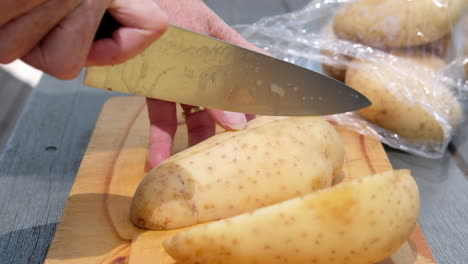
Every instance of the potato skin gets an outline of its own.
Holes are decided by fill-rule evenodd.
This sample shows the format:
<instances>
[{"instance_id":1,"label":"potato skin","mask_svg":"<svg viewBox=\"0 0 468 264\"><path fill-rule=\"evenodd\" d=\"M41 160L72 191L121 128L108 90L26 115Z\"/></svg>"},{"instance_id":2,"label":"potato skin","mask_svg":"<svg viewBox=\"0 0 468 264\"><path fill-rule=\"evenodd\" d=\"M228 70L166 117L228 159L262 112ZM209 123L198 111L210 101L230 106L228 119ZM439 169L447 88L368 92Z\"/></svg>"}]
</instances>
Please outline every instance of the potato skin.
<instances>
[{"instance_id":1,"label":"potato skin","mask_svg":"<svg viewBox=\"0 0 468 264\"><path fill-rule=\"evenodd\" d=\"M333 78L339 81L344 82L346 74L346 66L338 67L330 64L322 63L321 65L324 72ZM335 53L335 51L322 49L320 53L330 58L334 58L335 60L344 64L352 59L342 54ZM320 36L324 39L332 41L338 41L338 39L334 33L332 27L332 23L328 23L322 30Z\"/></svg>"},{"instance_id":2,"label":"potato skin","mask_svg":"<svg viewBox=\"0 0 468 264\"><path fill-rule=\"evenodd\" d=\"M355 61L355 66L347 70L346 84L361 92L372 102L372 106L359 110L360 114L369 121L397 134L403 138L424 142L440 142L451 136L446 134L440 123L435 116L418 103L425 96L428 103L444 118L449 121L450 125L454 128L461 122L462 116L461 106L448 87L437 81L431 82L427 81L428 76L418 76L424 71L415 71L413 67L423 67L427 66L437 70L445 65L441 59L435 57L419 56L415 55L407 58L400 57L400 62L386 65L360 61ZM406 99L403 94L406 88L417 97ZM414 73L407 76L401 76L399 72ZM408 64L403 62L408 59L410 60ZM431 92L437 92L436 96Z\"/></svg>"},{"instance_id":3,"label":"potato skin","mask_svg":"<svg viewBox=\"0 0 468 264\"><path fill-rule=\"evenodd\" d=\"M195 146L173 156L150 172L140 184L133 198L131 209L131 219L135 226L155 230L174 229L220 219L235 215L330 186L334 177L340 173L344 158L344 151L340 136L333 126L320 117L297 117L283 118L261 117L250 122L248 128L242 131L221 133Z\"/></svg>"},{"instance_id":4,"label":"potato skin","mask_svg":"<svg viewBox=\"0 0 468 264\"><path fill-rule=\"evenodd\" d=\"M449 33L460 17L467 5L467 0L445 0L446 6L440 7L432 0L419 0L415 1L401 0L357 0L345 4L337 11L333 26L334 31L339 38L361 43L376 48L406 47L422 45L438 40Z\"/></svg>"},{"instance_id":5,"label":"potato skin","mask_svg":"<svg viewBox=\"0 0 468 264\"><path fill-rule=\"evenodd\" d=\"M427 44L409 47L385 48L377 49L378 52L386 52L390 54L401 56L414 58L424 64L424 63L439 64L439 69L446 66L444 61L449 62L456 58L456 49L454 41L451 34L448 34L440 39ZM323 49L319 52L328 57L336 60L335 65L322 63L322 68L324 72L334 79L345 82L347 65L353 60L353 57L360 58L366 57L366 54L353 54L353 56L335 52ZM339 40L334 33L331 27L331 23L324 27L321 34L324 39L335 41ZM372 59L376 54L369 54L367 59ZM435 56L440 57L441 60L436 59Z\"/></svg>"},{"instance_id":6,"label":"potato skin","mask_svg":"<svg viewBox=\"0 0 468 264\"><path fill-rule=\"evenodd\" d=\"M343 82L345 81L346 71L346 67L341 67L341 68L331 65L324 63L321 64L322 68L325 73L331 77L339 81ZM341 55L334 54L330 51L322 50L321 53L330 57L337 57L340 59L347 60L347 58Z\"/></svg>"},{"instance_id":7,"label":"potato skin","mask_svg":"<svg viewBox=\"0 0 468 264\"><path fill-rule=\"evenodd\" d=\"M249 263L321 263L326 264L330 263L351 264L376 263L393 254L408 238L417 222L420 207L419 192L416 184L408 170L387 172L340 183L328 189L322 190L260 209L250 213L218 221L180 233L164 241L163 245L166 250L179 264L201 264L216 263L220 264Z\"/></svg>"}]
</instances>

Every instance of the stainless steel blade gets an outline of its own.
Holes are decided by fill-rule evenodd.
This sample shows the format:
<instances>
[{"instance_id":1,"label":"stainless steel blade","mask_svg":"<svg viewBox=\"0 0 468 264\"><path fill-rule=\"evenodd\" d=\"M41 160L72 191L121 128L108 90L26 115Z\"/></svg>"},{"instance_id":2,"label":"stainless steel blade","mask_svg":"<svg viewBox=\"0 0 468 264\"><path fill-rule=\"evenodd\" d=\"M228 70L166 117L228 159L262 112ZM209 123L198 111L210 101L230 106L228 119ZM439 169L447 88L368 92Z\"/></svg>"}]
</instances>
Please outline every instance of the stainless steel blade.
<instances>
[{"instance_id":1,"label":"stainless steel blade","mask_svg":"<svg viewBox=\"0 0 468 264\"><path fill-rule=\"evenodd\" d=\"M103 67L89 67L84 83L90 86L174 102L230 111L262 115L299 116L310 115L327 115L357 110L369 106L370 102L360 93L340 82L302 67L213 38L171 25L167 32L142 54L123 64Z\"/></svg>"}]
</instances>

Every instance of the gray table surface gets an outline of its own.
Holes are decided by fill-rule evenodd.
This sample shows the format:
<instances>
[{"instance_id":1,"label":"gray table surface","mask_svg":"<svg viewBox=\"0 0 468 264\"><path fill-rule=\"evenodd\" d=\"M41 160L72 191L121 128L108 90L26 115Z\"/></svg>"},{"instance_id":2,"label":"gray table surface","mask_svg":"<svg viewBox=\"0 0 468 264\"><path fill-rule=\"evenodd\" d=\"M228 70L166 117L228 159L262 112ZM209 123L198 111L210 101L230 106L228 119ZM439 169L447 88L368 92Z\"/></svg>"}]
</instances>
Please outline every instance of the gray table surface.
<instances>
[{"instance_id":1,"label":"gray table surface","mask_svg":"<svg viewBox=\"0 0 468 264\"><path fill-rule=\"evenodd\" d=\"M52 239L82 158L87 146L99 112L104 102L115 94L83 86L80 79L72 81L60 81L45 75L30 95L11 135L2 150L0 145L0 263L42 263ZM468 145L465 135L468 128L465 124L444 157L437 160L429 160L386 148L394 168L408 168L412 170L421 191L422 203L420 223L438 262L450 264L468 264L468 171L467 167ZM205 2L231 25L255 22L262 17L286 12L300 8L306 4L309 0L206 0Z\"/></svg>"}]
</instances>

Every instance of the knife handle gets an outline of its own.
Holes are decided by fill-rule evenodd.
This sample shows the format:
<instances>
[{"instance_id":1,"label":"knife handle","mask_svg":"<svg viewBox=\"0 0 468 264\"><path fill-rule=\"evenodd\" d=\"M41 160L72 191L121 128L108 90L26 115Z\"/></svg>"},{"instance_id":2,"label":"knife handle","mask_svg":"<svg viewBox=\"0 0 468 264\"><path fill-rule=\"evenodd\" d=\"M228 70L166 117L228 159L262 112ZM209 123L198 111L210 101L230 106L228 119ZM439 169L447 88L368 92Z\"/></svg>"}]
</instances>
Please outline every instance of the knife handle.
<instances>
[{"instance_id":1,"label":"knife handle","mask_svg":"<svg viewBox=\"0 0 468 264\"><path fill-rule=\"evenodd\" d=\"M106 11L101 21L96 33L94 40L95 41L106 38L112 38L112 35L114 31L115 31L122 26L108 11Z\"/></svg>"}]
</instances>

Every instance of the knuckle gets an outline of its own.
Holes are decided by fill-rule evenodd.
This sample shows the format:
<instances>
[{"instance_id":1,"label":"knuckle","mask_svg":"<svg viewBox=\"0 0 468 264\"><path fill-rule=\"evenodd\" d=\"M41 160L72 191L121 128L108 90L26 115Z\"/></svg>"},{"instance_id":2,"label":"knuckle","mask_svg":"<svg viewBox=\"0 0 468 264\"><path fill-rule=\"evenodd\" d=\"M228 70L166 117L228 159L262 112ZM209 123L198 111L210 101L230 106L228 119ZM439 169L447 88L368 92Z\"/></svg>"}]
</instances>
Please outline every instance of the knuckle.
<instances>
[{"instance_id":1,"label":"knuckle","mask_svg":"<svg viewBox=\"0 0 468 264\"><path fill-rule=\"evenodd\" d=\"M215 37L219 34L220 29L219 28L219 18L214 14L212 14L208 16L206 22L207 28L207 32L210 36Z\"/></svg>"},{"instance_id":2,"label":"knuckle","mask_svg":"<svg viewBox=\"0 0 468 264\"><path fill-rule=\"evenodd\" d=\"M156 16L154 19L153 24L150 30L151 34L156 37L158 37L162 35L167 29L169 25L169 20L167 16L165 15L159 15L161 16Z\"/></svg>"},{"instance_id":3,"label":"knuckle","mask_svg":"<svg viewBox=\"0 0 468 264\"><path fill-rule=\"evenodd\" d=\"M228 25L220 18L216 15L212 15L208 17L207 22L208 34L213 37L219 39L233 42L237 41L240 36L237 32Z\"/></svg>"}]
</instances>

